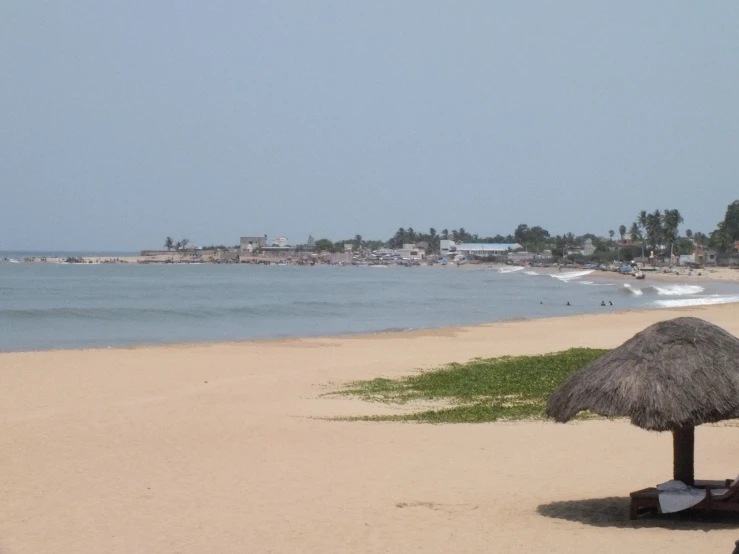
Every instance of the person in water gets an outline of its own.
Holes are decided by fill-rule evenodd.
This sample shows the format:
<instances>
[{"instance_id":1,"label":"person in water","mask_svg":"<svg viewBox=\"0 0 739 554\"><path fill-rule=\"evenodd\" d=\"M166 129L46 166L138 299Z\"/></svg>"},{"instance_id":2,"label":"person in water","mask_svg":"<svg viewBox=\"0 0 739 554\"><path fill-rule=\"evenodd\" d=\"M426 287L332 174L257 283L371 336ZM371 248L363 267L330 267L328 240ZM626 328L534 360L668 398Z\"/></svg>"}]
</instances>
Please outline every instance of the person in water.
<instances>
[{"instance_id":1,"label":"person in water","mask_svg":"<svg viewBox=\"0 0 739 554\"><path fill-rule=\"evenodd\" d=\"M568 301L566 305L569 306L571 305L569 301Z\"/></svg>"},{"instance_id":2,"label":"person in water","mask_svg":"<svg viewBox=\"0 0 739 554\"><path fill-rule=\"evenodd\" d=\"M605 301L602 301L601 304L601 306L606 306Z\"/></svg>"},{"instance_id":3,"label":"person in water","mask_svg":"<svg viewBox=\"0 0 739 554\"><path fill-rule=\"evenodd\" d=\"M613 306L613 302L611 301L609 301L609 306Z\"/></svg>"}]
</instances>

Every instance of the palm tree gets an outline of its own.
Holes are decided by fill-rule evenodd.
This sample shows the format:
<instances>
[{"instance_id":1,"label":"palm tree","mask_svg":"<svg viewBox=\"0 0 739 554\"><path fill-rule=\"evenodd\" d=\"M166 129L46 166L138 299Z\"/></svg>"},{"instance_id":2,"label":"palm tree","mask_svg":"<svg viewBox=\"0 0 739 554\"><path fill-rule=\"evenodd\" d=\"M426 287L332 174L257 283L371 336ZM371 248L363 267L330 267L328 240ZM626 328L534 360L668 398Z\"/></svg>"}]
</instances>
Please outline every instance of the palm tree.
<instances>
[{"instance_id":1,"label":"palm tree","mask_svg":"<svg viewBox=\"0 0 739 554\"><path fill-rule=\"evenodd\" d=\"M180 243L183 250L187 249L187 247L190 243L190 240L186 238L183 238Z\"/></svg>"},{"instance_id":2,"label":"palm tree","mask_svg":"<svg viewBox=\"0 0 739 554\"><path fill-rule=\"evenodd\" d=\"M449 230L445 228L445 229L442 230L441 235L441 239L444 240L448 240L449 236Z\"/></svg>"},{"instance_id":3,"label":"palm tree","mask_svg":"<svg viewBox=\"0 0 739 554\"><path fill-rule=\"evenodd\" d=\"M435 252L439 251L440 247L440 238L435 228L429 228L429 237L428 244L429 242L428 250L431 252Z\"/></svg>"},{"instance_id":4,"label":"palm tree","mask_svg":"<svg viewBox=\"0 0 739 554\"><path fill-rule=\"evenodd\" d=\"M175 250L178 251L182 248L182 243L181 241L177 241L174 246Z\"/></svg>"},{"instance_id":5,"label":"palm tree","mask_svg":"<svg viewBox=\"0 0 739 554\"><path fill-rule=\"evenodd\" d=\"M405 240L406 234L406 230L403 228L399 228L396 232L394 236L391 240L391 248L401 248Z\"/></svg>"},{"instance_id":6,"label":"palm tree","mask_svg":"<svg viewBox=\"0 0 739 554\"><path fill-rule=\"evenodd\" d=\"M361 247L363 242L363 239L361 235L357 234L354 239L354 249L358 251Z\"/></svg>"},{"instance_id":7,"label":"palm tree","mask_svg":"<svg viewBox=\"0 0 739 554\"><path fill-rule=\"evenodd\" d=\"M700 246L704 246L706 245L708 241L708 236L703 233L699 231L694 233L693 232L694 239L696 243Z\"/></svg>"},{"instance_id":8,"label":"palm tree","mask_svg":"<svg viewBox=\"0 0 739 554\"><path fill-rule=\"evenodd\" d=\"M576 245L576 236L570 232L564 235L563 235L562 239L563 261L566 256L566 250L570 247Z\"/></svg>"},{"instance_id":9,"label":"palm tree","mask_svg":"<svg viewBox=\"0 0 739 554\"><path fill-rule=\"evenodd\" d=\"M669 209L664 211L663 221L664 235L670 242L670 255L672 260L672 257L674 244L679 235L678 230L680 224L684 221L682 216L679 211L676 209L669 210Z\"/></svg>"},{"instance_id":10,"label":"palm tree","mask_svg":"<svg viewBox=\"0 0 739 554\"><path fill-rule=\"evenodd\" d=\"M659 209L654 211L655 212L646 215L646 226L648 242L652 247L655 254L662 242L664 232L663 225L663 217Z\"/></svg>"},{"instance_id":11,"label":"palm tree","mask_svg":"<svg viewBox=\"0 0 739 554\"><path fill-rule=\"evenodd\" d=\"M633 222L629 232L630 239L632 243L637 243L635 242L641 241L642 251L642 260L644 257L644 244L642 235L639 224L635 221Z\"/></svg>"},{"instance_id":12,"label":"palm tree","mask_svg":"<svg viewBox=\"0 0 739 554\"><path fill-rule=\"evenodd\" d=\"M640 211L637 218L637 222L639 226L642 230L646 230L647 224L647 212L643 210L641 211Z\"/></svg>"},{"instance_id":13,"label":"palm tree","mask_svg":"<svg viewBox=\"0 0 739 554\"><path fill-rule=\"evenodd\" d=\"M613 230L609 230L608 233L611 240L612 242L614 235L615 237L615 231Z\"/></svg>"},{"instance_id":14,"label":"palm tree","mask_svg":"<svg viewBox=\"0 0 739 554\"><path fill-rule=\"evenodd\" d=\"M166 247L168 251L171 251L175 244L173 238L168 236L165 241L165 245L164 243L165 249Z\"/></svg>"},{"instance_id":15,"label":"palm tree","mask_svg":"<svg viewBox=\"0 0 739 554\"><path fill-rule=\"evenodd\" d=\"M722 220L718 225L717 229L710 233L710 245L722 251L728 250L732 246L732 241L727 228L726 222Z\"/></svg>"},{"instance_id":16,"label":"palm tree","mask_svg":"<svg viewBox=\"0 0 739 554\"><path fill-rule=\"evenodd\" d=\"M687 229L685 233L687 238L692 239L693 233L691 229Z\"/></svg>"},{"instance_id":17,"label":"palm tree","mask_svg":"<svg viewBox=\"0 0 739 554\"><path fill-rule=\"evenodd\" d=\"M627 231L627 227L623 224L619 226L619 233L621 238L621 242L624 242L626 233Z\"/></svg>"},{"instance_id":18,"label":"palm tree","mask_svg":"<svg viewBox=\"0 0 739 554\"><path fill-rule=\"evenodd\" d=\"M641 234L642 238L642 260L645 256L644 248L645 250L644 239L645 237L648 238L647 226L648 220L648 216L647 211L643 210L639 212L637 218L637 222L638 226L642 232Z\"/></svg>"}]
</instances>

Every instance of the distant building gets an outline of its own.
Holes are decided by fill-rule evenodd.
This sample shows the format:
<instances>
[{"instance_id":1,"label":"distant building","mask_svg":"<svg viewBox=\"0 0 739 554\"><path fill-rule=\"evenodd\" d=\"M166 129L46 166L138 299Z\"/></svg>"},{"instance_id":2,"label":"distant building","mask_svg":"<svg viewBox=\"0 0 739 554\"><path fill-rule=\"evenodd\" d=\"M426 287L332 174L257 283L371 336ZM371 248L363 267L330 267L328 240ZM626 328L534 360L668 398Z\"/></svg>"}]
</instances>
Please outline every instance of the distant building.
<instances>
[{"instance_id":1,"label":"distant building","mask_svg":"<svg viewBox=\"0 0 739 554\"><path fill-rule=\"evenodd\" d=\"M263 257L276 258L283 258L294 257L299 253L294 248L286 246L266 246L261 249L261 254Z\"/></svg>"},{"instance_id":2,"label":"distant building","mask_svg":"<svg viewBox=\"0 0 739 554\"><path fill-rule=\"evenodd\" d=\"M443 239L440 242L440 256L444 257L448 256L452 251L456 250L456 244L453 240Z\"/></svg>"},{"instance_id":3,"label":"distant building","mask_svg":"<svg viewBox=\"0 0 739 554\"><path fill-rule=\"evenodd\" d=\"M235 250L222 250L220 249L215 251L213 255L213 260L220 262L239 262L239 252Z\"/></svg>"},{"instance_id":4,"label":"distant building","mask_svg":"<svg viewBox=\"0 0 739 554\"><path fill-rule=\"evenodd\" d=\"M718 251L712 248L708 248L710 249L705 250L704 257L704 265L717 265L718 261Z\"/></svg>"},{"instance_id":5,"label":"distant building","mask_svg":"<svg viewBox=\"0 0 739 554\"><path fill-rule=\"evenodd\" d=\"M420 249L414 244L404 244L402 249L395 250L396 252L402 259L414 261L415 260L420 260L425 258L425 250Z\"/></svg>"},{"instance_id":6,"label":"distant building","mask_svg":"<svg viewBox=\"0 0 739 554\"><path fill-rule=\"evenodd\" d=\"M543 262L550 261L553 256L552 250L544 250L538 253L532 252L509 252L507 255L507 261L515 264L519 264L531 262Z\"/></svg>"},{"instance_id":7,"label":"distant building","mask_svg":"<svg viewBox=\"0 0 739 554\"><path fill-rule=\"evenodd\" d=\"M467 257L484 257L501 256L505 255L510 251L516 251L522 249L521 245L517 243L462 243L456 245L456 252ZM442 256L444 254L442 249Z\"/></svg>"},{"instance_id":8,"label":"distant building","mask_svg":"<svg viewBox=\"0 0 739 554\"><path fill-rule=\"evenodd\" d=\"M582 250L582 254L585 256L590 256L594 254L595 252L595 247L594 247L592 239L589 238L585 240Z\"/></svg>"},{"instance_id":9,"label":"distant building","mask_svg":"<svg viewBox=\"0 0 739 554\"><path fill-rule=\"evenodd\" d=\"M333 264L351 264L353 260L352 253L350 252L344 252L342 253L332 253L328 255L328 261Z\"/></svg>"},{"instance_id":10,"label":"distant building","mask_svg":"<svg viewBox=\"0 0 739 554\"><path fill-rule=\"evenodd\" d=\"M717 265L718 261L718 250L711 248L705 248L701 246L697 246L694 254L696 263L704 265Z\"/></svg>"},{"instance_id":11,"label":"distant building","mask_svg":"<svg viewBox=\"0 0 739 554\"><path fill-rule=\"evenodd\" d=\"M536 254L532 252L509 252L507 255L507 261L508 261L514 264L518 264L535 261Z\"/></svg>"},{"instance_id":12,"label":"distant building","mask_svg":"<svg viewBox=\"0 0 739 554\"><path fill-rule=\"evenodd\" d=\"M283 236L279 236L274 239L271 243L272 246L283 247L287 246L288 242L287 238Z\"/></svg>"},{"instance_id":13,"label":"distant building","mask_svg":"<svg viewBox=\"0 0 739 554\"><path fill-rule=\"evenodd\" d=\"M353 250L354 248L354 244L352 243L345 243L343 244L344 250L345 252L349 252Z\"/></svg>"},{"instance_id":14,"label":"distant building","mask_svg":"<svg viewBox=\"0 0 739 554\"><path fill-rule=\"evenodd\" d=\"M248 252L252 252L257 249L262 247L267 246L267 234L262 237L240 237L240 250Z\"/></svg>"},{"instance_id":15,"label":"distant building","mask_svg":"<svg viewBox=\"0 0 739 554\"><path fill-rule=\"evenodd\" d=\"M306 245L306 249L311 250L315 250L316 245L316 241L312 235L309 235L308 238Z\"/></svg>"}]
</instances>

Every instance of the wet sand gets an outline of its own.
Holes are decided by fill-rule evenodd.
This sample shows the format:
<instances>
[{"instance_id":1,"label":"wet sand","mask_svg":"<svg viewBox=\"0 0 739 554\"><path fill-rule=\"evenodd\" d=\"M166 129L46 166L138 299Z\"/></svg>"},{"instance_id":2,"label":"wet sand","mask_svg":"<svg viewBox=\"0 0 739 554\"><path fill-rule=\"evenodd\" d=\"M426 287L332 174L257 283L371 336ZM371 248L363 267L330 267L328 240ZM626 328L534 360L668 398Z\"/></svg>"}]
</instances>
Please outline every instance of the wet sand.
<instances>
[{"instance_id":1,"label":"wet sand","mask_svg":"<svg viewBox=\"0 0 739 554\"><path fill-rule=\"evenodd\" d=\"M0 354L0 476L0 553L51 552L169 553L240 552L390 552L469 553L512 552L730 552L739 536L739 519L720 522L651 519L629 522L627 493L671 478L671 436L638 430L625 422L596 421L566 425L541 422L438 426L394 423L358 423L326 420L332 416L395 412L405 408L320 396L347 380L407 374L421 368L483 356L552 352L573 346L614 347L654 321L684 315L703 317L739 335L739 314L736 304L688 309L602 314L393 334L241 343ZM739 472L739 428L712 425L696 431L696 473L698 478L734 478Z\"/></svg>"}]
</instances>

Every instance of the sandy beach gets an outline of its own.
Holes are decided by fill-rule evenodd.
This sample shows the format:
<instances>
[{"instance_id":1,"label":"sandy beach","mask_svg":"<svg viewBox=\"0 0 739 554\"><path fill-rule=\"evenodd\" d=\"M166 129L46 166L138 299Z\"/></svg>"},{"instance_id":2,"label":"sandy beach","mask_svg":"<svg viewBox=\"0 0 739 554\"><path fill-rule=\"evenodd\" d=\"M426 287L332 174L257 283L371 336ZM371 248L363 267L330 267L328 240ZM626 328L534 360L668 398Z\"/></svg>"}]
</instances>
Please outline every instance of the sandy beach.
<instances>
[{"instance_id":1,"label":"sandy beach","mask_svg":"<svg viewBox=\"0 0 739 554\"><path fill-rule=\"evenodd\" d=\"M51 552L168 553L489 552L730 552L739 536L739 520L719 523L647 519L629 522L627 493L671 478L671 436L645 432L624 422L595 421L565 425L541 422L438 426L413 424L331 421L332 416L393 412L402 408L320 395L349 380L407 374L421 368L483 356L553 352L573 346L614 347L653 322L683 315L700 316L739 335L736 305L589 315L396 334L241 343L0 354L1 483L0 550L3 554ZM696 477L732 478L739 474L737 428L711 425L696 431Z\"/></svg>"}]
</instances>

